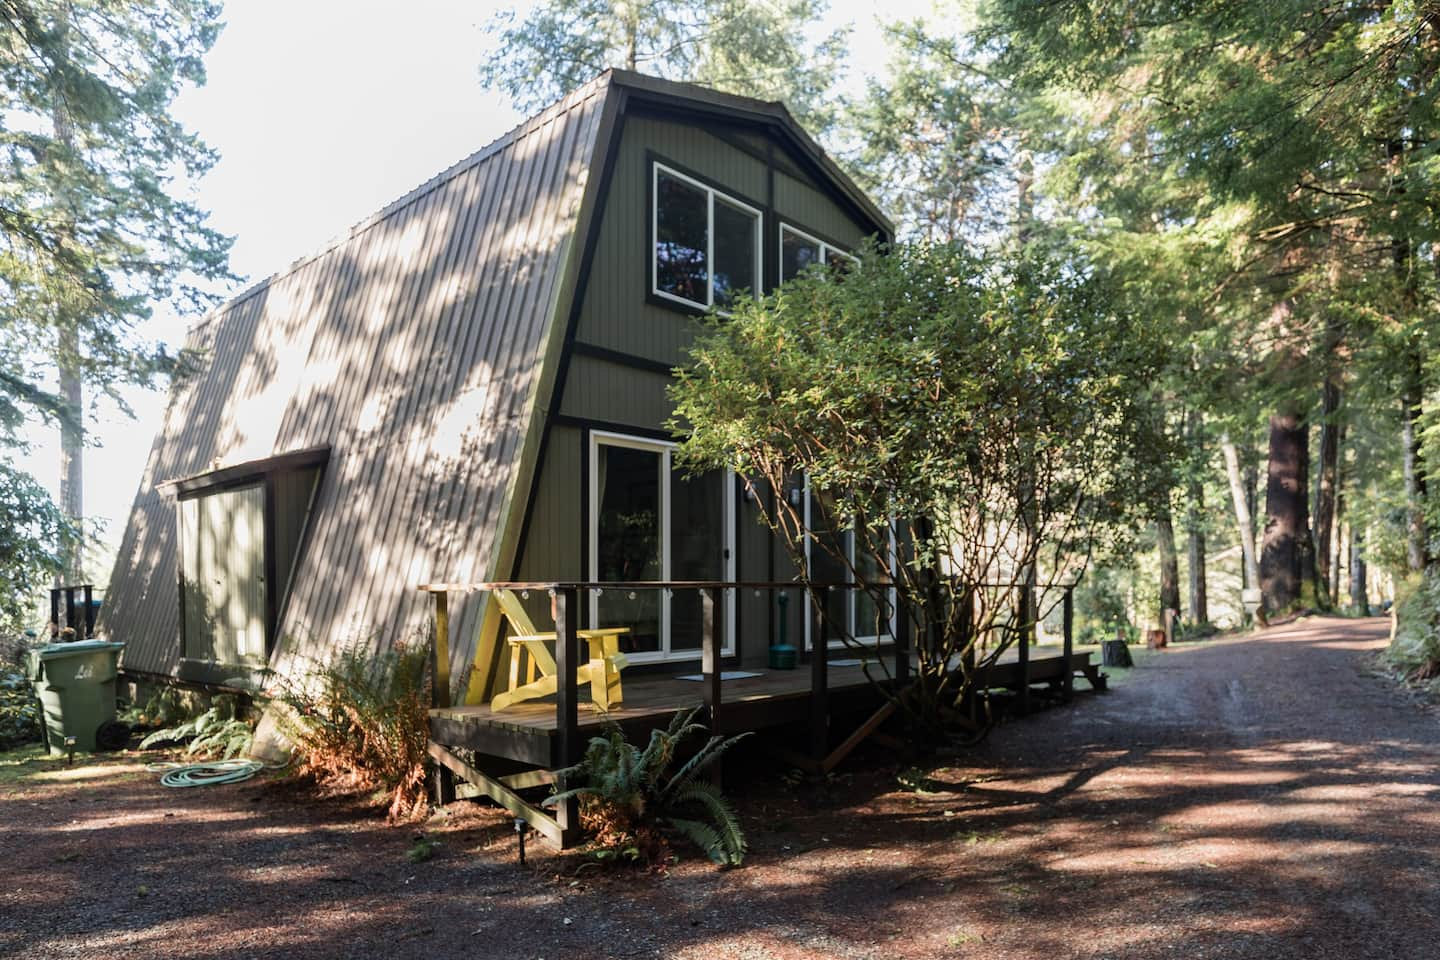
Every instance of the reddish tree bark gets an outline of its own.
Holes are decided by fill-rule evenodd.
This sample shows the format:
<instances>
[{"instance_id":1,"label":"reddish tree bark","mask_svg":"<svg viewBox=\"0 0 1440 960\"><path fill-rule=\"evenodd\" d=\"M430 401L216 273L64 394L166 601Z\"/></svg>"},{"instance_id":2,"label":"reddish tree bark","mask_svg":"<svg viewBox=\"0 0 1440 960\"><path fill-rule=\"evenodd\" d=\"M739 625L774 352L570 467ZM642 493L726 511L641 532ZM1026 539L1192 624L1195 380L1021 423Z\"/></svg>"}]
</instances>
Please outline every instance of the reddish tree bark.
<instances>
[{"instance_id":1,"label":"reddish tree bark","mask_svg":"<svg viewBox=\"0 0 1440 960\"><path fill-rule=\"evenodd\" d=\"M1313 551L1309 542L1308 496L1309 448L1308 430L1302 416L1288 412L1270 417L1269 457L1266 492L1267 517L1260 559L1260 585L1266 610L1272 613L1288 611L1300 603L1307 572L1313 570Z\"/></svg>"}]
</instances>

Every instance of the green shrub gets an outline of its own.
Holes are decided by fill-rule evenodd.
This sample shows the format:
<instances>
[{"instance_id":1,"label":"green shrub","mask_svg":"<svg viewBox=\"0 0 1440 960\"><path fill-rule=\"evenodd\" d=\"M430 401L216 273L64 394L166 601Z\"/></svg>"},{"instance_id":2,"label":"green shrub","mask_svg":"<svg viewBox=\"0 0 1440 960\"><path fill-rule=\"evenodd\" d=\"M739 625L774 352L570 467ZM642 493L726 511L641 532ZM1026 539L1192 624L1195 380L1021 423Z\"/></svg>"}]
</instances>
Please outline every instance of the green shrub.
<instances>
[{"instance_id":1,"label":"green shrub","mask_svg":"<svg viewBox=\"0 0 1440 960\"><path fill-rule=\"evenodd\" d=\"M177 686L158 685L143 704L126 711L122 719L134 726L152 729L174 727L194 718L199 710L199 702L195 693Z\"/></svg>"},{"instance_id":2,"label":"green shrub","mask_svg":"<svg viewBox=\"0 0 1440 960\"><path fill-rule=\"evenodd\" d=\"M391 820L415 819L426 811L425 777L428 737L428 651L423 645L401 644L378 656L362 645L347 646L328 663L315 663L309 675L277 680L270 696L285 709L279 715L283 732L294 742L301 772L340 789L380 790L387 795Z\"/></svg>"},{"instance_id":3,"label":"green shrub","mask_svg":"<svg viewBox=\"0 0 1440 960\"><path fill-rule=\"evenodd\" d=\"M22 670L0 666L0 750L8 750L25 743L40 740L43 736L41 709L30 682Z\"/></svg>"},{"instance_id":4,"label":"green shrub","mask_svg":"<svg viewBox=\"0 0 1440 960\"><path fill-rule=\"evenodd\" d=\"M701 708L677 712L666 731L655 730L643 752L626 740L620 726L610 723L604 735L592 738L580 763L558 773L564 782L580 784L546 799L548 806L570 797L580 797L582 823L593 835L600 855L653 862L662 860L667 850L666 832L686 838L720 866L740 865L747 847L737 816L714 784L698 777L746 734L728 738L713 736L672 773L681 741L693 734L706 732L705 726L694 721Z\"/></svg>"},{"instance_id":5,"label":"green shrub","mask_svg":"<svg viewBox=\"0 0 1440 960\"><path fill-rule=\"evenodd\" d=\"M1408 680L1416 682L1440 679L1440 575L1428 574L1398 584L1395 610L1395 636L1386 653L1386 659Z\"/></svg>"},{"instance_id":6,"label":"green shrub","mask_svg":"<svg viewBox=\"0 0 1440 960\"><path fill-rule=\"evenodd\" d=\"M243 717L239 699L232 695L217 695L212 700L209 708L195 716L181 722L152 732L140 742L139 748L143 750L157 745L187 742L186 755L199 758L231 759L248 753L253 742L253 724Z\"/></svg>"}]
</instances>

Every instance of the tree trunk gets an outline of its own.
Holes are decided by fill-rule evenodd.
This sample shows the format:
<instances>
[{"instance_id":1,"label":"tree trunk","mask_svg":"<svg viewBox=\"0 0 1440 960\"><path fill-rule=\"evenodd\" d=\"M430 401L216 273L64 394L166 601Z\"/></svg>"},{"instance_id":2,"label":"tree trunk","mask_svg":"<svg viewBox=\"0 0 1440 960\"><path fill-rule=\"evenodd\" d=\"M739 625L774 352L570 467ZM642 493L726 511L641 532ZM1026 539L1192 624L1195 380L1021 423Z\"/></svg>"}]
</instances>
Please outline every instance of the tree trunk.
<instances>
[{"instance_id":1,"label":"tree trunk","mask_svg":"<svg viewBox=\"0 0 1440 960\"><path fill-rule=\"evenodd\" d=\"M1244 469L1244 489L1251 525L1252 537L1258 537L1258 532L1255 528L1260 516L1259 507L1259 501L1260 479L1258 466L1253 462L1247 462ZM1254 588L1259 588L1258 570L1257 566L1256 576L1248 581L1247 586ZM1259 553L1257 547L1256 558L1258 563Z\"/></svg>"},{"instance_id":2,"label":"tree trunk","mask_svg":"<svg viewBox=\"0 0 1440 960\"><path fill-rule=\"evenodd\" d=\"M1421 460L1419 420L1421 411L1419 389L1411 389L1403 399L1402 424L1402 465L1407 511L1407 566L1411 572L1424 571L1427 561L1426 527L1424 515L1425 488Z\"/></svg>"},{"instance_id":3,"label":"tree trunk","mask_svg":"<svg viewBox=\"0 0 1440 960\"><path fill-rule=\"evenodd\" d=\"M1168 504L1166 502L1156 520L1157 539L1160 563L1160 607L1158 623L1163 627L1166 621L1165 610L1180 610L1178 558L1175 542L1172 520Z\"/></svg>"},{"instance_id":4,"label":"tree trunk","mask_svg":"<svg viewBox=\"0 0 1440 960\"><path fill-rule=\"evenodd\" d=\"M1203 477L1197 472L1192 470L1187 485L1188 499L1186 521L1189 583L1188 598L1188 620L1194 625L1208 623L1207 574L1205 560L1206 547L1205 526L1205 495ZM1193 450L1203 450L1205 441L1201 414L1192 410L1187 416L1188 442Z\"/></svg>"},{"instance_id":5,"label":"tree trunk","mask_svg":"<svg viewBox=\"0 0 1440 960\"><path fill-rule=\"evenodd\" d=\"M1335 502L1335 513L1333 522L1334 538L1334 551L1331 565L1330 588L1330 596L1333 604L1337 606L1341 605L1341 572L1347 565L1347 546L1348 536L1341 536L1345 533L1344 520L1346 503L1345 492L1346 477L1347 472L1342 464L1337 471ZM1337 439L1339 445L1343 445L1346 432L1342 429Z\"/></svg>"},{"instance_id":6,"label":"tree trunk","mask_svg":"<svg viewBox=\"0 0 1440 960\"><path fill-rule=\"evenodd\" d=\"M1239 463L1237 450L1227 433L1221 436L1221 447L1225 462L1233 509L1240 538L1243 559L1242 572L1242 585L1247 588L1255 587L1259 581L1253 518L1247 487ZM1257 612L1263 623L1263 609Z\"/></svg>"},{"instance_id":7,"label":"tree trunk","mask_svg":"<svg viewBox=\"0 0 1440 960\"><path fill-rule=\"evenodd\" d=\"M1367 569L1363 553L1363 533L1352 526L1350 530L1350 549L1349 554L1350 576L1350 605L1361 615L1369 616L1367 573Z\"/></svg>"},{"instance_id":8,"label":"tree trunk","mask_svg":"<svg viewBox=\"0 0 1440 960\"><path fill-rule=\"evenodd\" d=\"M78 335L73 324L66 324L59 330L59 385L67 410L67 416L61 420L60 476L59 498L61 509L72 530L63 534L60 553L62 565L57 585L83 582L83 427L82 387L77 364L79 346Z\"/></svg>"},{"instance_id":9,"label":"tree trunk","mask_svg":"<svg viewBox=\"0 0 1440 960\"><path fill-rule=\"evenodd\" d=\"M1189 576L1189 591L1188 620L1195 625L1208 623L1207 581L1205 559L1206 545L1204 532L1197 528L1192 528L1189 532L1188 554Z\"/></svg>"},{"instance_id":10,"label":"tree trunk","mask_svg":"<svg viewBox=\"0 0 1440 960\"><path fill-rule=\"evenodd\" d=\"M1307 578L1313 585L1313 549L1309 541L1308 502L1308 480L1309 464L1308 431L1302 417L1291 412L1271 416L1266 495L1267 517L1260 560L1260 584L1265 608L1272 613L1289 612L1304 603Z\"/></svg>"},{"instance_id":11,"label":"tree trunk","mask_svg":"<svg viewBox=\"0 0 1440 960\"><path fill-rule=\"evenodd\" d=\"M1337 478L1341 434L1338 418L1340 399L1340 386L1332 376L1326 380L1323 391L1322 422L1320 430L1320 460L1314 509L1314 538L1317 578L1322 605L1328 608L1336 595L1330 590L1330 579L1333 533L1336 512Z\"/></svg>"},{"instance_id":12,"label":"tree trunk","mask_svg":"<svg viewBox=\"0 0 1440 960\"><path fill-rule=\"evenodd\" d=\"M83 392L80 371L81 346L77 326L68 308L62 308L57 319L56 359L58 368L59 392L65 406L65 416L61 417L59 505L71 529L62 533L59 548L61 568L57 575L56 586L83 581L83 460L84 426ZM74 148L74 130L64 102L56 102L52 111L53 134L56 142L67 152ZM62 11L56 30L63 37L68 31L68 12Z\"/></svg>"}]
</instances>

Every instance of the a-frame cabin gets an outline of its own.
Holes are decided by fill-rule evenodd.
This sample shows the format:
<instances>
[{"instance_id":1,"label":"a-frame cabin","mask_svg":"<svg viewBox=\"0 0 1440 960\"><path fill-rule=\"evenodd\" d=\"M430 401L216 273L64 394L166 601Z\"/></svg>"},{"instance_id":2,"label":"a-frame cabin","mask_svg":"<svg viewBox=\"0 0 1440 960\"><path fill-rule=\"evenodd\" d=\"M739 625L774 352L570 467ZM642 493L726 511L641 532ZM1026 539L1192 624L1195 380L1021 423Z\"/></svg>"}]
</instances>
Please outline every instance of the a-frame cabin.
<instances>
[{"instance_id":1,"label":"a-frame cabin","mask_svg":"<svg viewBox=\"0 0 1440 960\"><path fill-rule=\"evenodd\" d=\"M128 675L230 685L352 642L382 647L429 630L429 604L415 585L435 581L630 579L788 579L789 562L755 521L734 477L684 479L671 469L666 388L705 311L743 289L768 290L809 263L845 257L868 237L891 238L891 223L779 105L612 70L200 321L189 336L190 369L174 383L111 578L100 630L127 644L121 665ZM695 671L699 654L699 601L691 595L592 595L582 618L632 626L626 645L632 670ZM504 667L498 616L481 628L486 598L475 594L451 610L453 700L485 703ZM776 598L731 591L724 620L727 663L761 663L778 628ZM790 604L791 641L804 636L801 604ZM541 598L529 599L538 623L548 613Z\"/></svg>"},{"instance_id":2,"label":"a-frame cabin","mask_svg":"<svg viewBox=\"0 0 1440 960\"><path fill-rule=\"evenodd\" d=\"M492 590L421 590L422 585L527 582L555 586L566 626L622 628L624 703L609 715L640 730L663 722L676 707L703 702L726 729L790 728L772 742L823 769L873 729L886 708L866 677L883 660L896 678L908 671L907 624L865 591L834 590L823 619L794 585L796 570L733 475L684 476L673 467L667 388L705 314L747 291L768 291L814 263L841 265L868 239L891 240L890 222L779 105L612 70L208 316L192 330L110 580L99 630L126 645L121 666L128 678L253 689L267 668L285 674L356 643L377 653L403 640L436 641L439 709L431 713L432 753L445 766L562 842L574 836L573 809L549 815L519 797L576 756L582 729L600 722L594 711L577 712L578 676L606 676L595 658L579 669L578 637L570 630L544 659L558 660L556 694L502 707L494 698L515 688L520 648ZM1026 692L1033 680L1068 688L1090 656L1070 654L1067 629L1063 656L1031 661L1025 648L994 682ZM546 587L514 594L538 632L553 629ZM770 647L784 636L808 658L807 670L769 669ZM855 577L814 550L812 580L843 584ZM708 581L712 589L594 588L623 581ZM846 700L866 723L833 725ZM802 480L778 493L801 505L809 495Z\"/></svg>"}]
</instances>

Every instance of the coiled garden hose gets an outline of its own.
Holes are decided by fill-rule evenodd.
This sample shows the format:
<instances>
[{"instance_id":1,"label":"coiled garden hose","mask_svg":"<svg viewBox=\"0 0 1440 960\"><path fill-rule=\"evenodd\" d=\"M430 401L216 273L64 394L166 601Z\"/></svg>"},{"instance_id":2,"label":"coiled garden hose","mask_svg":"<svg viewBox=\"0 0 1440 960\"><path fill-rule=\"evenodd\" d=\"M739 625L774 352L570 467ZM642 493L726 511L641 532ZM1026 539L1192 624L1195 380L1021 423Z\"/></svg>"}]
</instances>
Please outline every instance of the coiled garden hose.
<instances>
[{"instance_id":1,"label":"coiled garden hose","mask_svg":"<svg viewBox=\"0 0 1440 960\"><path fill-rule=\"evenodd\" d=\"M248 759L233 759L221 761L200 762L187 764L161 763L148 765L146 769L152 772L163 772L160 781L163 786L174 788L184 788L236 783L250 779L267 765L261 761Z\"/></svg>"}]
</instances>

